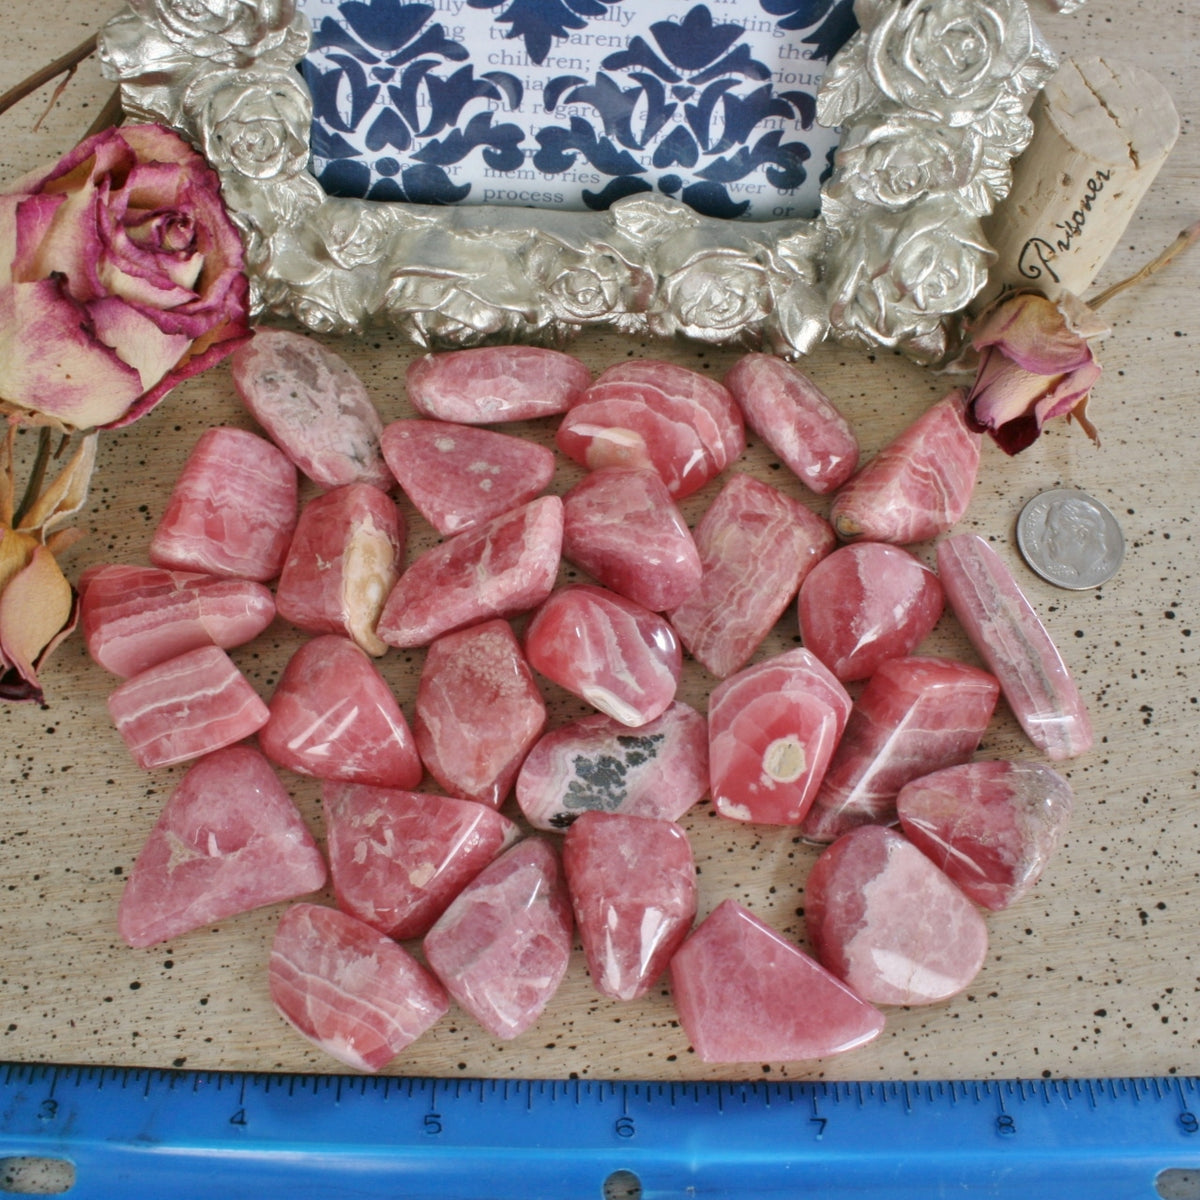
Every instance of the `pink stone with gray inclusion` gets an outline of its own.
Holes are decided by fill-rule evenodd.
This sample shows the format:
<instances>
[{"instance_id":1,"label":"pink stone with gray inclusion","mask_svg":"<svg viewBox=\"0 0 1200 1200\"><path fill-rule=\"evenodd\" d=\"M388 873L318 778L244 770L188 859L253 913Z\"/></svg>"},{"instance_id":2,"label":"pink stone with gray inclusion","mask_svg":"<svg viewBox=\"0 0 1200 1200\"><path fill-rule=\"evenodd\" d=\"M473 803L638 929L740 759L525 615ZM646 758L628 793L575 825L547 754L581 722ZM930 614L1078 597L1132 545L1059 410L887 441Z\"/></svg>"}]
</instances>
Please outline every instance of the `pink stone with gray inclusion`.
<instances>
[{"instance_id":1,"label":"pink stone with gray inclusion","mask_svg":"<svg viewBox=\"0 0 1200 1200\"><path fill-rule=\"evenodd\" d=\"M843 683L869 678L884 660L911 654L936 625L944 608L944 594L937 576L906 550L885 543L861 542L839 548L816 565L800 587L797 608L801 640Z\"/></svg>"},{"instance_id":2,"label":"pink stone with gray inclusion","mask_svg":"<svg viewBox=\"0 0 1200 1200\"><path fill-rule=\"evenodd\" d=\"M707 723L704 716L677 699L659 718L633 730L603 713L583 717L544 734L527 754L516 781L517 802L528 821L537 829L562 831L583 813L594 810L675 821L708 791Z\"/></svg>"},{"instance_id":3,"label":"pink stone with gray inclusion","mask_svg":"<svg viewBox=\"0 0 1200 1200\"><path fill-rule=\"evenodd\" d=\"M888 660L879 667L855 703L824 780L800 830L812 841L829 842L860 824L896 822L895 799L902 786L917 777L969 760L977 749L999 698L999 685L991 675L975 667L951 660L922 655Z\"/></svg>"},{"instance_id":4,"label":"pink stone with gray inclusion","mask_svg":"<svg viewBox=\"0 0 1200 1200\"><path fill-rule=\"evenodd\" d=\"M506 621L494 620L440 637L429 647L418 683L413 730L418 753L429 772L449 794L499 808L508 795L524 757L545 727L546 707L516 637Z\"/></svg>"},{"instance_id":5,"label":"pink stone with gray inclusion","mask_svg":"<svg viewBox=\"0 0 1200 1200\"><path fill-rule=\"evenodd\" d=\"M452 902L423 940L426 960L457 1002L497 1039L516 1038L537 1020L561 983L568 966L573 934L570 902L556 853L547 840L537 837L524 839L489 864Z\"/></svg>"},{"instance_id":6,"label":"pink stone with gray inclusion","mask_svg":"<svg viewBox=\"0 0 1200 1200\"><path fill-rule=\"evenodd\" d=\"M781 825L799 824L809 810L851 711L851 698L829 671L808 649L799 648L744 669L713 689L709 701L709 755L710 789L715 809L725 817L741 821Z\"/></svg>"},{"instance_id":7,"label":"pink stone with gray inclusion","mask_svg":"<svg viewBox=\"0 0 1200 1200\"><path fill-rule=\"evenodd\" d=\"M442 634L496 617L511 617L537 606L550 594L556 580L561 554L564 506L558 495L543 496L429 549L408 566L387 599L375 632L389 645L401 648L424 646Z\"/></svg>"},{"instance_id":8,"label":"pink stone with gray inclusion","mask_svg":"<svg viewBox=\"0 0 1200 1200\"><path fill-rule=\"evenodd\" d=\"M268 962L268 987L273 1004L286 1022L332 1057L358 1071L377 1072L431 1027L449 1010L449 997L439 983L400 945L357 919L335 909L307 902L289 906L279 922Z\"/></svg>"},{"instance_id":9,"label":"pink stone with gray inclusion","mask_svg":"<svg viewBox=\"0 0 1200 1200\"><path fill-rule=\"evenodd\" d=\"M529 664L544 676L630 728L642 726L660 716L673 701L682 668L682 654L673 630L664 618L611 591L590 585L575 585L558 590L538 609L525 630L525 646Z\"/></svg>"},{"instance_id":10,"label":"pink stone with gray inclusion","mask_svg":"<svg viewBox=\"0 0 1200 1200\"><path fill-rule=\"evenodd\" d=\"M592 472L564 496L563 556L585 570L599 583L654 611L669 609L682 602L699 585L701 570L699 555L688 526L658 474L648 470L610 468Z\"/></svg>"},{"instance_id":11,"label":"pink stone with gray inclusion","mask_svg":"<svg viewBox=\"0 0 1200 1200\"><path fill-rule=\"evenodd\" d=\"M978 910L954 883L901 834L881 826L863 826L838 839L822 853L811 870L805 887L804 910L809 937L821 962L865 999L877 1004L918 1005L937 1003L965 990L982 967L988 947L987 927Z\"/></svg>"},{"instance_id":12,"label":"pink stone with gray inclusion","mask_svg":"<svg viewBox=\"0 0 1200 1200\"><path fill-rule=\"evenodd\" d=\"M294 899L325 885L326 865L302 818L267 760L251 746L233 746L215 752L195 762L172 792L129 874L118 908L117 925L121 937L132 947L148 946L267 904Z\"/></svg>"},{"instance_id":13,"label":"pink stone with gray inclusion","mask_svg":"<svg viewBox=\"0 0 1200 1200\"><path fill-rule=\"evenodd\" d=\"M489 807L472 802L433 794L326 781L322 793L332 885L340 908L397 941L423 936L460 891L499 854L516 842L520 834L516 824Z\"/></svg>"},{"instance_id":14,"label":"pink stone with gray inclusion","mask_svg":"<svg viewBox=\"0 0 1200 1200\"><path fill-rule=\"evenodd\" d=\"M696 528L695 539L702 565L702 579L697 589L668 615L686 650L712 674L723 679L745 664L787 607L808 572L837 545L830 525L803 505L747 475L734 475L713 501Z\"/></svg>"},{"instance_id":15,"label":"pink stone with gray inclusion","mask_svg":"<svg viewBox=\"0 0 1200 1200\"><path fill-rule=\"evenodd\" d=\"M803 1061L834 1056L865 1044L877 1037L884 1027L884 1016L827 969L734 900L725 900L694 930L669 964L672 990L681 1025L701 1061L718 1063Z\"/></svg>"},{"instance_id":16,"label":"pink stone with gray inclusion","mask_svg":"<svg viewBox=\"0 0 1200 1200\"><path fill-rule=\"evenodd\" d=\"M991 910L1005 909L1029 892L1041 876L1067 826L1072 806L1072 790L1067 780L1045 764L1021 761L980 761L947 768L908 783L900 792L896 802L901 827L908 838L948 875L971 900Z\"/></svg>"},{"instance_id":17,"label":"pink stone with gray inclusion","mask_svg":"<svg viewBox=\"0 0 1200 1200\"><path fill-rule=\"evenodd\" d=\"M1029 739L1053 760L1070 759L1091 749L1094 737L1088 710L1057 647L1000 556L978 535L962 534L947 539L938 546L938 568L949 603L977 651L998 679L1005 698Z\"/></svg>"},{"instance_id":18,"label":"pink stone with gray inclusion","mask_svg":"<svg viewBox=\"0 0 1200 1200\"><path fill-rule=\"evenodd\" d=\"M593 984L599 993L622 1001L645 995L658 981L691 926L696 910L696 886L694 861L685 831L676 823L618 814L592 811L584 813L568 830L563 847L563 867L578 929Z\"/></svg>"}]
</instances>

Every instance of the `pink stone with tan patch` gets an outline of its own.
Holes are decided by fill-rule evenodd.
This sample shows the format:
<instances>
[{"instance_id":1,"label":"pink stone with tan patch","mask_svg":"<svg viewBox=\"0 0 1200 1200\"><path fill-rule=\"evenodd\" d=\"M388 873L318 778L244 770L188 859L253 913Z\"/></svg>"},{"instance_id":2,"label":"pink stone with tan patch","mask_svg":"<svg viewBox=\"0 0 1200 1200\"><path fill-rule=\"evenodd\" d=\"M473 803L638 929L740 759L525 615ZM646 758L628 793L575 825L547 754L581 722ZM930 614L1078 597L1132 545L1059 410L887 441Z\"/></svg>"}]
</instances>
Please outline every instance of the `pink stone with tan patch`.
<instances>
[{"instance_id":1,"label":"pink stone with tan patch","mask_svg":"<svg viewBox=\"0 0 1200 1200\"><path fill-rule=\"evenodd\" d=\"M876 542L860 542L838 548L814 567L800 587L797 608L802 643L827 665L837 678L847 683L869 678L884 660L911 654L937 624L944 607L944 592L936 574L901 547Z\"/></svg>"},{"instance_id":2,"label":"pink stone with tan patch","mask_svg":"<svg viewBox=\"0 0 1200 1200\"><path fill-rule=\"evenodd\" d=\"M547 840L536 836L520 842L494 860L452 902L423 940L426 960L456 1001L495 1037L506 1040L517 1037L535 1023L561 983L569 962L573 932L569 898L556 853Z\"/></svg>"},{"instance_id":3,"label":"pink stone with tan patch","mask_svg":"<svg viewBox=\"0 0 1200 1200\"><path fill-rule=\"evenodd\" d=\"M674 699L682 668L681 647L666 619L609 590L589 585L574 585L555 591L539 608L524 631L527 660L535 670L626 726L642 726L663 714Z\"/></svg>"},{"instance_id":4,"label":"pink stone with tan patch","mask_svg":"<svg viewBox=\"0 0 1200 1200\"><path fill-rule=\"evenodd\" d=\"M392 422L383 431L382 448L389 468L412 503L440 534L451 535L473 528L505 512L529 502L550 484L556 467L553 451L535 442L491 430L434 420L411 419Z\"/></svg>"},{"instance_id":5,"label":"pink stone with tan patch","mask_svg":"<svg viewBox=\"0 0 1200 1200\"><path fill-rule=\"evenodd\" d=\"M1000 910L1018 901L1034 887L1055 851L1068 822L1072 806L1072 790L1067 780L1045 764L1022 761L979 761L948 768L910 782L898 793L897 810L903 833L958 885L971 900L991 910Z\"/></svg>"},{"instance_id":6,"label":"pink stone with tan patch","mask_svg":"<svg viewBox=\"0 0 1200 1200\"><path fill-rule=\"evenodd\" d=\"M499 808L508 795L526 754L544 729L547 709L516 637L506 621L494 620L446 635L431 643L422 667L417 691L413 731L418 752L428 771L449 794Z\"/></svg>"},{"instance_id":7,"label":"pink stone with tan patch","mask_svg":"<svg viewBox=\"0 0 1200 1200\"><path fill-rule=\"evenodd\" d=\"M166 802L127 879L118 908L117 925L121 937L132 947L148 946L262 906L299 897L322 887L326 879L325 862L294 804L266 759L250 746L232 746L207 755L191 766Z\"/></svg>"},{"instance_id":8,"label":"pink stone with tan patch","mask_svg":"<svg viewBox=\"0 0 1200 1200\"><path fill-rule=\"evenodd\" d=\"M449 1010L449 997L439 983L404 948L366 924L336 909L302 902L288 908L279 922L269 957L267 973L270 996L281 1017L298 1032L335 1059L356 1070L376 1072L429 1029Z\"/></svg>"},{"instance_id":9,"label":"pink stone with tan patch","mask_svg":"<svg viewBox=\"0 0 1200 1200\"><path fill-rule=\"evenodd\" d=\"M518 840L520 830L512 821L484 805L446 796L326 781L322 794L332 884L339 907L397 941L423 936L460 891L496 856Z\"/></svg>"},{"instance_id":10,"label":"pink stone with tan patch","mask_svg":"<svg viewBox=\"0 0 1200 1200\"><path fill-rule=\"evenodd\" d=\"M269 719L259 732L259 743L266 755L280 765L306 776L386 787L413 788L420 782L423 772L409 726L393 694L367 654L347 638L325 634L308 641L295 652L283 672L270 703Z\"/></svg>"},{"instance_id":11,"label":"pink stone with tan patch","mask_svg":"<svg viewBox=\"0 0 1200 1200\"><path fill-rule=\"evenodd\" d=\"M550 593L556 580L561 554L563 519L562 501L557 495L543 496L428 550L409 565L388 597L375 631L386 644L402 648L424 646L442 634L497 617L508 618L538 606Z\"/></svg>"},{"instance_id":12,"label":"pink stone with tan patch","mask_svg":"<svg viewBox=\"0 0 1200 1200\"><path fill-rule=\"evenodd\" d=\"M685 831L675 823L613 813L589 812L584 813L568 830L563 847L563 865L576 923L594 987L602 994L620 1000L632 1000L647 994L656 984L690 928L696 911L695 864Z\"/></svg>"},{"instance_id":13,"label":"pink stone with tan patch","mask_svg":"<svg viewBox=\"0 0 1200 1200\"><path fill-rule=\"evenodd\" d=\"M90 656L101 667L125 678L195 648L212 645L227 649L246 644L268 627L275 615L275 600L269 588L250 580L227 579L154 567L115 564L89 568L80 578L80 627Z\"/></svg>"},{"instance_id":14,"label":"pink stone with tan patch","mask_svg":"<svg viewBox=\"0 0 1200 1200\"><path fill-rule=\"evenodd\" d=\"M276 603L280 616L308 632L344 634L371 656L380 657L388 648L375 634L376 623L402 569L406 530L401 512L387 493L368 484L348 484L315 497L303 507L276 590Z\"/></svg>"},{"instance_id":15,"label":"pink stone with tan patch","mask_svg":"<svg viewBox=\"0 0 1200 1200\"><path fill-rule=\"evenodd\" d=\"M830 1057L860 1047L877 1037L884 1027L884 1016L818 962L734 900L725 900L693 931L670 963L671 987L680 1022L700 1061L712 1063L763 1063L813 1060Z\"/></svg>"},{"instance_id":16,"label":"pink stone with tan patch","mask_svg":"<svg viewBox=\"0 0 1200 1200\"><path fill-rule=\"evenodd\" d=\"M686 600L667 614L686 650L712 674L723 679L744 665L788 606L808 572L837 545L829 524L798 502L747 475L738 474L727 482L705 513L694 532L702 566L701 582Z\"/></svg>"},{"instance_id":17,"label":"pink stone with tan patch","mask_svg":"<svg viewBox=\"0 0 1200 1200\"><path fill-rule=\"evenodd\" d=\"M805 922L819 960L867 1001L890 1005L921 1005L941 1002L966 989L984 964L988 946L987 926L979 912L950 879L901 834L881 826L862 826L838 839L822 853L808 875L804 897Z\"/></svg>"},{"instance_id":18,"label":"pink stone with tan patch","mask_svg":"<svg viewBox=\"0 0 1200 1200\"><path fill-rule=\"evenodd\" d=\"M149 558L156 567L265 582L274 579L282 569L298 516L298 483L296 469L284 453L265 439L244 430L219 426L202 433L181 471L150 543Z\"/></svg>"}]
</instances>

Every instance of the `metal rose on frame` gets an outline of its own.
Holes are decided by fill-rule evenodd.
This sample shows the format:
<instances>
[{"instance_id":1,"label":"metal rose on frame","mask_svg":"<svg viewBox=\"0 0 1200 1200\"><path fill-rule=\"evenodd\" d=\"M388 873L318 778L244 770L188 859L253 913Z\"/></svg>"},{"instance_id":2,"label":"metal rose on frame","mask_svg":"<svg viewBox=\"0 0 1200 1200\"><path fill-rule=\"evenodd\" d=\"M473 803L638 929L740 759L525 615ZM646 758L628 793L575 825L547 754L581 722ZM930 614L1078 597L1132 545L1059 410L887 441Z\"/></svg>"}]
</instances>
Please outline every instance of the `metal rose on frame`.
<instances>
[{"instance_id":1,"label":"metal rose on frame","mask_svg":"<svg viewBox=\"0 0 1200 1200\"><path fill-rule=\"evenodd\" d=\"M99 44L105 74L119 82L127 113L171 125L200 148L218 172L243 239L256 316L294 318L317 332L355 332L380 322L391 325L422 346L451 348L504 340L558 343L598 323L629 332L767 348L790 358L806 353L826 337L868 348L893 347L922 363L942 359L951 346L958 315L984 284L992 254L979 223L1009 191L1012 162L1033 135L1027 107L1056 65L1022 0L856 0L857 30L831 60L816 103L819 124L843 130L816 218L750 222L702 215L671 195L646 190L619 198L603 212L354 200L327 196L310 172L312 100L295 67L309 47L310 28L291 0L134 0L106 25ZM503 128L488 121L478 136L495 140Z\"/></svg>"}]
</instances>

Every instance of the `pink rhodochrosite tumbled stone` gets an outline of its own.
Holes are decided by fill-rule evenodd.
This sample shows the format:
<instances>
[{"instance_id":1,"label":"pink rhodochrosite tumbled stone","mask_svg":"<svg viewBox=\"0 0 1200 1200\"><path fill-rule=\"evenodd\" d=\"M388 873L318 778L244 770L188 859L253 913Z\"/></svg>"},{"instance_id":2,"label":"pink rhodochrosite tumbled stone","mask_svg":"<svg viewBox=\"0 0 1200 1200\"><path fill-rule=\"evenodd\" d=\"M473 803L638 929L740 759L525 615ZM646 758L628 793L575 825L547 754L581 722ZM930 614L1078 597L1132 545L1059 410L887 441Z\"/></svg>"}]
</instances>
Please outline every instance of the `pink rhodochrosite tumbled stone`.
<instances>
[{"instance_id":1,"label":"pink rhodochrosite tumbled stone","mask_svg":"<svg viewBox=\"0 0 1200 1200\"><path fill-rule=\"evenodd\" d=\"M956 389L930 408L882 450L839 490L829 517L839 537L847 541L857 539L906 544L927 540L949 530L965 514L976 482L983 436L970 430L965 422L964 393Z\"/></svg>"},{"instance_id":2,"label":"pink rhodochrosite tumbled stone","mask_svg":"<svg viewBox=\"0 0 1200 1200\"><path fill-rule=\"evenodd\" d=\"M463 424L487 424L508 422L562 414L577 400L590 381L590 372L580 360L558 350L523 345L497 345L431 354L413 361L406 372L406 387L409 400L420 415Z\"/></svg>"},{"instance_id":3,"label":"pink rhodochrosite tumbled stone","mask_svg":"<svg viewBox=\"0 0 1200 1200\"><path fill-rule=\"evenodd\" d=\"M902 786L915 778L969 760L978 747L999 697L999 686L992 675L968 664L930 656L912 656L885 661L876 671L854 705L823 782L801 828L805 838L826 843L857 826L870 823L895 823L895 799Z\"/></svg>"},{"instance_id":4,"label":"pink rhodochrosite tumbled stone","mask_svg":"<svg viewBox=\"0 0 1200 1200\"><path fill-rule=\"evenodd\" d=\"M108 697L108 708L115 725L137 764L146 770L181 763L226 747L252 735L266 723L270 712L224 650L214 646L198 648L141 671L117 687Z\"/></svg>"},{"instance_id":5,"label":"pink rhodochrosite tumbled stone","mask_svg":"<svg viewBox=\"0 0 1200 1200\"><path fill-rule=\"evenodd\" d=\"M658 474L648 470L609 468L591 472L564 496L563 556L589 573L598 583L655 612L678 606L698 586L701 575L700 559L689 528Z\"/></svg>"},{"instance_id":6,"label":"pink rhodochrosite tumbled stone","mask_svg":"<svg viewBox=\"0 0 1200 1200\"><path fill-rule=\"evenodd\" d=\"M232 355L232 381L243 403L273 441L308 478L325 489L353 483L368 483L386 490L393 484L380 450L382 422L361 380L343 359L307 335L281 329L261 329Z\"/></svg>"},{"instance_id":7,"label":"pink rhodochrosite tumbled stone","mask_svg":"<svg viewBox=\"0 0 1200 1200\"><path fill-rule=\"evenodd\" d=\"M259 745L273 762L306 776L387 787L412 788L420 782L423 772L410 728L393 694L367 654L348 639L334 634L315 637L295 651L283 672L269 705L269 719L259 732Z\"/></svg>"},{"instance_id":8,"label":"pink rhodochrosite tumbled stone","mask_svg":"<svg viewBox=\"0 0 1200 1200\"><path fill-rule=\"evenodd\" d=\"M800 648L745 668L713 689L709 701L709 753L710 789L715 809L724 816L740 821L782 825L797 825L808 812L850 714L852 701L844 688L810 651Z\"/></svg>"},{"instance_id":9,"label":"pink rhodochrosite tumbled stone","mask_svg":"<svg viewBox=\"0 0 1200 1200\"><path fill-rule=\"evenodd\" d=\"M573 931L569 898L556 853L545 838L533 837L517 843L488 865L451 903L426 936L422 945L428 963L457 1002L497 1039L515 1038L535 1023L563 979L569 962Z\"/></svg>"},{"instance_id":10,"label":"pink rhodochrosite tumbled stone","mask_svg":"<svg viewBox=\"0 0 1200 1200\"><path fill-rule=\"evenodd\" d=\"M406 529L402 515L388 493L368 484L349 484L316 497L303 507L275 593L279 615L308 632L345 634L371 656L381 656L388 647L375 635L375 626L402 567Z\"/></svg>"},{"instance_id":11,"label":"pink rhodochrosite tumbled stone","mask_svg":"<svg viewBox=\"0 0 1200 1200\"><path fill-rule=\"evenodd\" d=\"M340 910L309 903L290 905L279 922L270 955L267 974L271 1000L284 1020L302 1035L337 1060L359 1071L376 1072L434 1025L449 1009L449 998L443 988L415 958L394 941Z\"/></svg>"},{"instance_id":12,"label":"pink rhodochrosite tumbled stone","mask_svg":"<svg viewBox=\"0 0 1200 1200\"><path fill-rule=\"evenodd\" d=\"M234 745L206 756L191 766L169 798L135 862L118 906L117 924L120 935L130 946L145 947L258 907L298 897L323 887L327 869L315 842L270 764L255 748Z\"/></svg>"},{"instance_id":13,"label":"pink rhodochrosite tumbled stone","mask_svg":"<svg viewBox=\"0 0 1200 1200\"><path fill-rule=\"evenodd\" d=\"M417 691L413 731L418 753L429 772L449 794L499 808L508 795L524 757L544 728L547 709L517 640L507 622L498 619L445 635L431 644L422 667Z\"/></svg>"},{"instance_id":14,"label":"pink rhodochrosite tumbled stone","mask_svg":"<svg viewBox=\"0 0 1200 1200\"><path fill-rule=\"evenodd\" d=\"M734 900L725 900L692 932L670 963L671 988L681 1025L701 1061L714 1063L803 1061L822 1058L852 1050L876 1038L884 1027L884 1016L811 957Z\"/></svg>"},{"instance_id":15,"label":"pink rhodochrosite tumbled stone","mask_svg":"<svg viewBox=\"0 0 1200 1200\"><path fill-rule=\"evenodd\" d=\"M338 907L398 941L423 936L459 892L496 856L518 840L519 830L513 822L487 806L451 797L328 781L321 787L332 883Z\"/></svg>"},{"instance_id":16,"label":"pink rhodochrosite tumbled stone","mask_svg":"<svg viewBox=\"0 0 1200 1200\"><path fill-rule=\"evenodd\" d=\"M983 761L963 764L930 774L906 784L897 797L897 811L903 832L976 903L991 910L1004 909L1026 895L1037 882L1056 849L1072 810L1072 792L1068 781L1051 768L1040 763L1020 761Z\"/></svg>"},{"instance_id":17,"label":"pink rhodochrosite tumbled stone","mask_svg":"<svg viewBox=\"0 0 1200 1200\"><path fill-rule=\"evenodd\" d=\"M821 962L865 999L877 1004L916 1005L938 1003L966 989L982 967L989 943L985 921L967 897L926 856L899 833L881 826L863 826L844 835L823 851L808 876L803 902L808 935Z\"/></svg>"},{"instance_id":18,"label":"pink rhodochrosite tumbled stone","mask_svg":"<svg viewBox=\"0 0 1200 1200\"><path fill-rule=\"evenodd\" d=\"M861 542L841 547L816 564L800 587L797 608L802 643L824 662L839 680L847 682L869 678L884 660L910 655L935 626L944 609L944 594L937 576L907 551L887 543Z\"/></svg>"},{"instance_id":19,"label":"pink rhodochrosite tumbled stone","mask_svg":"<svg viewBox=\"0 0 1200 1200\"><path fill-rule=\"evenodd\" d=\"M590 585L573 585L555 592L540 606L525 630L525 644L528 661L535 670L626 726L639 727L662 715L674 699L682 667L681 647L670 625L663 617L609 590Z\"/></svg>"},{"instance_id":20,"label":"pink rhodochrosite tumbled stone","mask_svg":"<svg viewBox=\"0 0 1200 1200\"><path fill-rule=\"evenodd\" d=\"M634 730L601 712L578 719L544 734L527 754L516 781L516 799L527 820L537 829L562 831L584 812L593 810L674 821L702 798L708 787L707 723L703 715L676 699L661 716Z\"/></svg>"},{"instance_id":21,"label":"pink rhodochrosite tumbled stone","mask_svg":"<svg viewBox=\"0 0 1200 1200\"><path fill-rule=\"evenodd\" d=\"M592 811L584 813L568 830L563 847L563 868L575 918L593 984L599 993L622 1001L645 995L657 982L691 926L696 910L695 864L685 831L675 823L619 814Z\"/></svg>"},{"instance_id":22,"label":"pink rhodochrosite tumbled stone","mask_svg":"<svg viewBox=\"0 0 1200 1200\"><path fill-rule=\"evenodd\" d=\"M804 577L837 543L830 525L797 501L747 475L733 475L714 500L695 529L695 540L703 567L700 585L668 615L686 650L712 674L723 679L745 664L795 596Z\"/></svg>"},{"instance_id":23,"label":"pink rhodochrosite tumbled stone","mask_svg":"<svg viewBox=\"0 0 1200 1200\"><path fill-rule=\"evenodd\" d=\"M961 533L939 544L937 555L939 573L952 609L977 651L998 679L1007 702L1029 739L1055 761L1084 754L1093 744L1094 736L1087 708L1070 673L1052 639L1000 556L979 536Z\"/></svg>"},{"instance_id":24,"label":"pink rhodochrosite tumbled stone","mask_svg":"<svg viewBox=\"0 0 1200 1200\"><path fill-rule=\"evenodd\" d=\"M430 549L411 563L389 595L375 632L389 645L401 648L424 646L438 636L494 617L507 618L538 606L550 593L556 580L561 554L563 519L562 501L557 495L543 496Z\"/></svg>"},{"instance_id":25,"label":"pink rhodochrosite tumbled stone","mask_svg":"<svg viewBox=\"0 0 1200 1200\"><path fill-rule=\"evenodd\" d=\"M497 431L433 420L411 419L392 422L383 431L382 449L389 468L412 503L437 531L445 536L463 532L533 499L549 485L556 467L553 451L536 443Z\"/></svg>"},{"instance_id":26,"label":"pink rhodochrosite tumbled stone","mask_svg":"<svg viewBox=\"0 0 1200 1200\"><path fill-rule=\"evenodd\" d=\"M268 627L275 615L275 600L268 588L254 581L229 579L143 566L112 564L87 569L80 578L80 626L90 657L103 668L125 678L188 651L212 644L227 649L246 644Z\"/></svg>"},{"instance_id":27,"label":"pink rhodochrosite tumbled stone","mask_svg":"<svg viewBox=\"0 0 1200 1200\"><path fill-rule=\"evenodd\" d=\"M750 428L778 455L786 466L813 492L823 494L835 490L851 476L858 464L859 444L848 422L810 378L781 358L767 353L750 353L739 360L725 376L724 383L740 407Z\"/></svg>"},{"instance_id":28,"label":"pink rhodochrosite tumbled stone","mask_svg":"<svg viewBox=\"0 0 1200 1200\"><path fill-rule=\"evenodd\" d=\"M166 509L152 537L148 557L158 567L265 582L275 578L282 568L298 516L298 484L296 468L277 446L250 432L228 427L214 427L200 436L175 484Z\"/></svg>"}]
</instances>

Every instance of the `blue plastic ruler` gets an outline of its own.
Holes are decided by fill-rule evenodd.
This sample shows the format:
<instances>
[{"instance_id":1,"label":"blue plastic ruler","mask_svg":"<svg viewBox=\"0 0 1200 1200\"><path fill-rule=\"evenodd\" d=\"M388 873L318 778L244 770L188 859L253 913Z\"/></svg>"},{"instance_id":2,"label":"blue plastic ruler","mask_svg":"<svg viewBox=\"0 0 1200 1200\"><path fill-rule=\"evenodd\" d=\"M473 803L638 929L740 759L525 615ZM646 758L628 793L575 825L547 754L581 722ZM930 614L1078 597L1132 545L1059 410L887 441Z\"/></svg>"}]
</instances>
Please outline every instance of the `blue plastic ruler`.
<instances>
[{"instance_id":1,"label":"blue plastic ruler","mask_svg":"<svg viewBox=\"0 0 1200 1200\"><path fill-rule=\"evenodd\" d=\"M1019 1200L1198 1200L1200 1196L1200 1078L878 1083L661 1083L498 1080L259 1074L15 1064L0 1066L0 1160L45 1159L71 1165L69 1200L104 1198L348 1200L382 1197L394 1200L644 1200L653 1198L868 1197L889 1200L992 1197Z\"/></svg>"}]
</instances>

